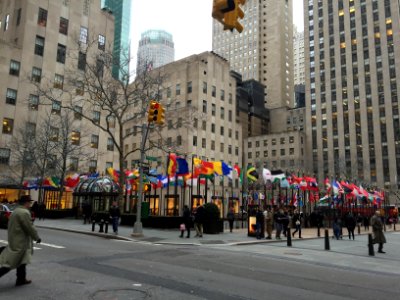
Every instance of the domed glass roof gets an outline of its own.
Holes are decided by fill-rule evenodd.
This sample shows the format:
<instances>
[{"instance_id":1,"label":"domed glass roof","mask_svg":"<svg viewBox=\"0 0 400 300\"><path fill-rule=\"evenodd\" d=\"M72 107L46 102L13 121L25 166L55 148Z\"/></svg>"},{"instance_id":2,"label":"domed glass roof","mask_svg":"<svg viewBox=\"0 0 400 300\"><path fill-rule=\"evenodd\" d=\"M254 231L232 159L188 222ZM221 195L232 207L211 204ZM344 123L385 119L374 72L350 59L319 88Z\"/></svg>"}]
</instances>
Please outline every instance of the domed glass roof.
<instances>
[{"instance_id":1,"label":"domed glass roof","mask_svg":"<svg viewBox=\"0 0 400 300\"><path fill-rule=\"evenodd\" d=\"M120 189L118 185L109 177L99 177L97 178L90 178L80 181L74 190L74 193L119 193Z\"/></svg>"}]
</instances>

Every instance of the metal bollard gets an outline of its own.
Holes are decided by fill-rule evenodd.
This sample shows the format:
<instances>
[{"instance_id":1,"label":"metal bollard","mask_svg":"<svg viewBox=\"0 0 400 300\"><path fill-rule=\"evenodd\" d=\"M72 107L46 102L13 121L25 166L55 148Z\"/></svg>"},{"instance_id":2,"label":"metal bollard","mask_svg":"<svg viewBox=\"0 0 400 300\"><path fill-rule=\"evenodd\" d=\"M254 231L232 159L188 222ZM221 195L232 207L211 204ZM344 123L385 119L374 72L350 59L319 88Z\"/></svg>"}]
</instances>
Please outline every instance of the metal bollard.
<instances>
[{"instance_id":1,"label":"metal bollard","mask_svg":"<svg viewBox=\"0 0 400 300\"><path fill-rule=\"evenodd\" d=\"M290 247L292 246L292 243L291 230L289 226L287 229L287 246Z\"/></svg>"},{"instance_id":2,"label":"metal bollard","mask_svg":"<svg viewBox=\"0 0 400 300\"><path fill-rule=\"evenodd\" d=\"M318 225L317 230L317 236L320 237L320 228Z\"/></svg>"},{"instance_id":3,"label":"metal bollard","mask_svg":"<svg viewBox=\"0 0 400 300\"><path fill-rule=\"evenodd\" d=\"M329 233L328 229L325 229L325 250L330 250L330 244L329 237Z\"/></svg>"},{"instance_id":4,"label":"metal bollard","mask_svg":"<svg viewBox=\"0 0 400 300\"><path fill-rule=\"evenodd\" d=\"M374 250L372 238L372 234L368 234L368 248L369 254L370 256L374 256Z\"/></svg>"},{"instance_id":5,"label":"metal bollard","mask_svg":"<svg viewBox=\"0 0 400 300\"><path fill-rule=\"evenodd\" d=\"M396 223L394 221L393 226L393 230L396 231Z\"/></svg>"},{"instance_id":6,"label":"metal bollard","mask_svg":"<svg viewBox=\"0 0 400 300\"><path fill-rule=\"evenodd\" d=\"M105 221L105 231L106 235L108 232L108 228L109 222L107 221Z\"/></svg>"},{"instance_id":7,"label":"metal bollard","mask_svg":"<svg viewBox=\"0 0 400 300\"><path fill-rule=\"evenodd\" d=\"M104 232L103 227L104 229L104 221L102 218L101 221L99 223L99 231L100 233Z\"/></svg>"},{"instance_id":8,"label":"metal bollard","mask_svg":"<svg viewBox=\"0 0 400 300\"><path fill-rule=\"evenodd\" d=\"M95 220L92 220L92 232L96 231L95 230L95 224L96 224Z\"/></svg>"},{"instance_id":9,"label":"metal bollard","mask_svg":"<svg viewBox=\"0 0 400 300\"><path fill-rule=\"evenodd\" d=\"M357 224L358 231L358 235L362 234L361 233L361 229L359 228L362 226L358 225Z\"/></svg>"}]
</instances>

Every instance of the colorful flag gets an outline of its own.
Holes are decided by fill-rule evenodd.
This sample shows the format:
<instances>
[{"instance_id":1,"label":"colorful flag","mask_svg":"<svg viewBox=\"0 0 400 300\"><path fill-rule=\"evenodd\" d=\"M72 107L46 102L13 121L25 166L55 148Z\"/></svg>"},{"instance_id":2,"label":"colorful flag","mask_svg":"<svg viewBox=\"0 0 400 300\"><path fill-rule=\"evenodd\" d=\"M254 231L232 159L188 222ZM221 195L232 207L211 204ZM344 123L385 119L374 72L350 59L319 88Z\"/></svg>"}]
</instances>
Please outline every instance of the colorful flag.
<instances>
[{"instance_id":1,"label":"colorful flag","mask_svg":"<svg viewBox=\"0 0 400 300\"><path fill-rule=\"evenodd\" d=\"M272 182L276 183L277 182L278 182L283 179L287 177L286 176L284 172L280 170L272 170L271 173L272 178Z\"/></svg>"},{"instance_id":2,"label":"colorful flag","mask_svg":"<svg viewBox=\"0 0 400 300\"><path fill-rule=\"evenodd\" d=\"M262 174L264 183L265 185L268 181L272 181L272 178L271 171L265 168L263 168Z\"/></svg>"},{"instance_id":3,"label":"colorful flag","mask_svg":"<svg viewBox=\"0 0 400 300\"><path fill-rule=\"evenodd\" d=\"M176 172L177 165L176 156L174 153L170 153L169 155L168 164L167 174L170 176L174 176Z\"/></svg>"},{"instance_id":4,"label":"colorful flag","mask_svg":"<svg viewBox=\"0 0 400 300\"><path fill-rule=\"evenodd\" d=\"M255 167L251 165L248 165L246 173L247 177L249 181L250 182L254 182L258 180L258 174Z\"/></svg>"},{"instance_id":5,"label":"colorful flag","mask_svg":"<svg viewBox=\"0 0 400 300\"><path fill-rule=\"evenodd\" d=\"M177 167L176 174L179 175L185 175L189 173L189 168L188 163L185 158L177 157L176 159Z\"/></svg>"}]
</instances>

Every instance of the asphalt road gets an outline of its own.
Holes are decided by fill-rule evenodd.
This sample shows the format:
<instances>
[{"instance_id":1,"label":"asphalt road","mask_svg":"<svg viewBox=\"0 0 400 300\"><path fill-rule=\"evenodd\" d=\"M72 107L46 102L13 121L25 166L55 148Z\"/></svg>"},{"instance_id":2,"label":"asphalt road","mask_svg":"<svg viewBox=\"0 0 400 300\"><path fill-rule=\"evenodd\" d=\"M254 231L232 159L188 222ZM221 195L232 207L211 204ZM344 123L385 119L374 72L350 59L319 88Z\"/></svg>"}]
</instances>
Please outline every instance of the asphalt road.
<instances>
[{"instance_id":1,"label":"asphalt road","mask_svg":"<svg viewBox=\"0 0 400 300\"><path fill-rule=\"evenodd\" d=\"M34 281L31 285L15 288L15 270L0 279L0 300L35 299L91 299L95 300L156 299L217 299L325 299L397 299L399 294L400 256L397 249L400 244L400 235L396 233L387 236L389 243L384 249L389 253L369 258L365 240L360 239L355 241L331 241L331 251L324 251L321 239L298 241L289 249L285 243L264 244L240 246L217 245L193 246L159 245L146 242L130 242L52 230L39 229L43 243L36 246L32 264L28 266L28 277ZM0 230L0 246L7 240L6 230Z\"/></svg>"}]
</instances>

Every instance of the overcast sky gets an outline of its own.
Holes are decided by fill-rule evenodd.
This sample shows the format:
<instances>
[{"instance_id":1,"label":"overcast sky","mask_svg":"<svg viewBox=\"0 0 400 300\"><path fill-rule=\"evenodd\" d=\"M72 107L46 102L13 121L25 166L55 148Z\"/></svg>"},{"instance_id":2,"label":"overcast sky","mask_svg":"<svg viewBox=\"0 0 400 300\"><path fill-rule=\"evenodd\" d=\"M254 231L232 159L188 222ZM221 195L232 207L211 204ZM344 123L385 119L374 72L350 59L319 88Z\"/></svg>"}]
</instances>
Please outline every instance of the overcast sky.
<instances>
[{"instance_id":1,"label":"overcast sky","mask_svg":"<svg viewBox=\"0 0 400 300\"><path fill-rule=\"evenodd\" d=\"M212 50L212 20L211 16L213 0L132 0L131 29L131 43L133 59L136 60L138 43L143 32L150 29L161 29L166 31L172 35L175 46L175 59L177 60L195 54ZM293 0L294 22L301 31L303 27L303 0Z\"/></svg>"}]
</instances>

